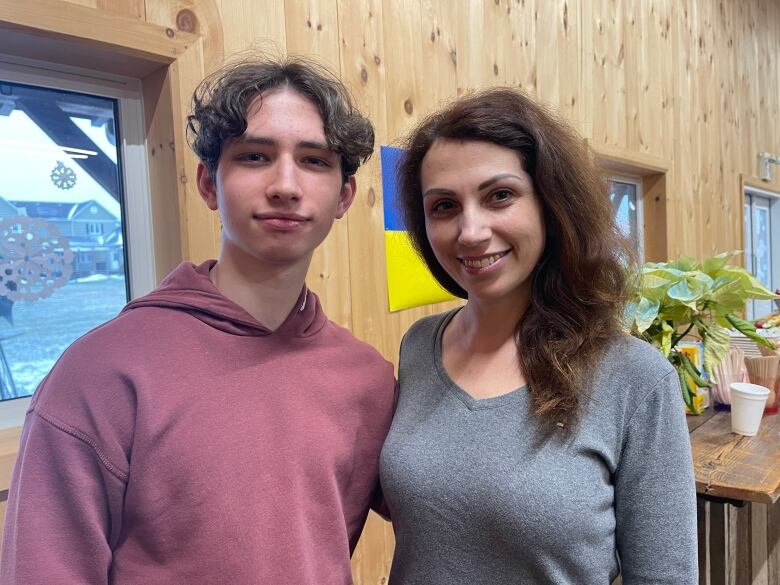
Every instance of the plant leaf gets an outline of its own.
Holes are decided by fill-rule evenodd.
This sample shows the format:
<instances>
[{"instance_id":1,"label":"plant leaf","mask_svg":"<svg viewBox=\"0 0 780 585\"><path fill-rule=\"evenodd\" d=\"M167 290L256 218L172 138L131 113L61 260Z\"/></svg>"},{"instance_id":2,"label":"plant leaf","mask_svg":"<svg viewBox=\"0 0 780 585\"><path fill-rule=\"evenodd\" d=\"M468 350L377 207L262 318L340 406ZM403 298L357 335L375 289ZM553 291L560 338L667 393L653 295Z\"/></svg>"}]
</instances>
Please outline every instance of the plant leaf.
<instances>
[{"instance_id":1,"label":"plant leaf","mask_svg":"<svg viewBox=\"0 0 780 585\"><path fill-rule=\"evenodd\" d=\"M666 293L669 298L676 300L694 310L697 310L696 302L703 295L706 285L702 282L694 278L685 278L670 288Z\"/></svg>"},{"instance_id":2,"label":"plant leaf","mask_svg":"<svg viewBox=\"0 0 780 585\"><path fill-rule=\"evenodd\" d=\"M675 331L673 327L665 320L661 320L662 329L662 333L661 344L660 348L664 356L668 357L671 350L672 337Z\"/></svg>"},{"instance_id":3,"label":"plant leaf","mask_svg":"<svg viewBox=\"0 0 780 585\"><path fill-rule=\"evenodd\" d=\"M713 257L706 259L702 264L702 270L711 276L712 276L724 266L737 254L741 253L741 251L730 251L721 253Z\"/></svg>"},{"instance_id":4,"label":"plant leaf","mask_svg":"<svg viewBox=\"0 0 780 585\"><path fill-rule=\"evenodd\" d=\"M701 376L701 374L691 360L687 354L680 352L681 362L687 375L691 378L697 387L711 387L711 384Z\"/></svg>"},{"instance_id":5,"label":"plant leaf","mask_svg":"<svg viewBox=\"0 0 780 585\"><path fill-rule=\"evenodd\" d=\"M681 256L676 260L668 264L669 267L677 269L686 272L696 270L700 267L698 263L694 258L687 256Z\"/></svg>"},{"instance_id":6,"label":"plant leaf","mask_svg":"<svg viewBox=\"0 0 780 585\"><path fill-rule=\"evenodd\" d=\"M658 315L658 310L660 306L660 301L643 297L638 303L634 318L636 327L638 333L642 333L651 325Z\"/></svg>"},{"instance_id":7,"label":"plant leaf","mask_svg":"<svg viewBox=\"0 0 780 585\"><path fill-rule=\"evenodd\" d=\"M680 363L675 366L681 386L681 390L684 402L689 411L693 414L700 414L701 411L696 403L696 392L690 388L687 374L684 370L684 366Z\"/></svg>"},{"instance_id":8,"label":"plant leaf","mask_svg":"<svg viewBox=\"0 0 780 585\"><path fill-rule=\"evenodd\" d=\"M758 344L774 350L774 344L762 336L757 334L756 331L755 326L751 323L742 319L733 313L729 313L725 317L728 322L738 331Z\"/></svg>"},{"instance_id":9,"label":"plant leaf","mask_svg":"<svg viewBox=\"0 0 780 585\"><path fill-rule=\"evenodd\" d=\"M721 363L729 349L730 339L728 329L716 323L714 323L707 328L707 334L703 336L704 350L704 370L711 376L714 368Z\"/></svg>"},{"instance_id":10,"label":"plant leaf","mask_svg":"<svg viewBox=\"0 0 780 585\"><path fill-rule=\"evenodd\" d=\"M768 289L758 280L744 269L740 267L728 265L722 268L718 273L718 278L723 275L740 284L734 289L730 289L730 292L736 292L740 294L745 301L749 299L766 300L780 298Z\"/></svg>"}]
</instances>

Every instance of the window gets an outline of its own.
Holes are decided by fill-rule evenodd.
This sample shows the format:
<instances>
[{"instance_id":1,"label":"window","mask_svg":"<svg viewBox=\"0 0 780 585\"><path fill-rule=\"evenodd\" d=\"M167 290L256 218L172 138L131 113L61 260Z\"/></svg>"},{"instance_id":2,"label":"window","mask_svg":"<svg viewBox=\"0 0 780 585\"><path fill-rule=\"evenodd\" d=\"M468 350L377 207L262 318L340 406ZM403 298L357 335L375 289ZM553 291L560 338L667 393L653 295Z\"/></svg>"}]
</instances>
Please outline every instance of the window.
<instances>
[{"instance_id":1,"label":"window","mask_svg":"<svg viewBox=\"0 0 780 585\"><path fill-rule=\"evenodd\" d=\"M22 423L4 407L15 403L23 414L27 400L12 400L30 396L65 348L90 329L115 316L129 298L143 294L155 285L150 209L139 83L135 80L0 56L0 289L0 428Z\"/></svg>"},{"instance_id":2,"label":"window","mask_svg":"<svg viewBox=\"0 0 780 585\"><path fill-rule=\"evenodd\" d=\"M744 193L744 249L746 269L771 291L780 288L780 251L778 244L773 242L773 230L780 230L780 197L774 193L747 186ZM776 309L773 300L749 301L747 308L748 319L756 319L773 313Z\"/></svg>"},{"instance_id":3,"label":"window","mask_svg":"<svg viewBox=\"0 0 780 585\"><path fill-rule=\"evenodd\" d=\"M103 224L99 223L87 223L87 233L90 235L99 235L103 233Z\"/></svg>"},{"instance_id":4,"label":"window","mask_svg":"<svg viewBox=\"0 0 780 585\"><path fill-rule=\"evenodd\" d=\"M632 242L639 261L643 260L642 201L642 183L640 179L622 176L611 176L608 181L610 200L612 204L615 221L618 227Z\"/></svg>"}]
</instances>

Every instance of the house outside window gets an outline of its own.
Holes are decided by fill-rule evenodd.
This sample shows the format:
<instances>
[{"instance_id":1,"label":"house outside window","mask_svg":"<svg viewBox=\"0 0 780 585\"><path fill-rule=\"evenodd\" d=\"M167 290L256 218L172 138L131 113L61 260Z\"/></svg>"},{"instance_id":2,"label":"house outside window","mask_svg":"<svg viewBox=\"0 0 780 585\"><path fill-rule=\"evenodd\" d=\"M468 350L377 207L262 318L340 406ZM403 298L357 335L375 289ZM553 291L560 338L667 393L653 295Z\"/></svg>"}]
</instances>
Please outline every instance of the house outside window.
<instances>
[{"instance_id":1,"label":"house outside window","mask_svg":"<svg viewBox=\"0 0 780 585\"><path fill-rule=\"evenodd\" d=\"M22 424L6 414L16 402L24 413L24 404L65 348L87 331L114 317L131 297L143 294L155 286L142 108L138 81L0 55L0 266L0 355L0 427Z\"/></svg>"}]
</instances>

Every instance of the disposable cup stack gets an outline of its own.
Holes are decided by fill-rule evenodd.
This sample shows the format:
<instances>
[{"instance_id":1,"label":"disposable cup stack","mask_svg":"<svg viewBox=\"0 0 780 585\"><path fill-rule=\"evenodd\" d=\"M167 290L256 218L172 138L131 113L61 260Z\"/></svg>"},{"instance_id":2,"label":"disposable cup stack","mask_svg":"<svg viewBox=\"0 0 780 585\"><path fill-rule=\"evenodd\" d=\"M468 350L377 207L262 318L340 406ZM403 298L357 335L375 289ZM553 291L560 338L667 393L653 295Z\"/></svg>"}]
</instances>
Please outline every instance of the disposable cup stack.
<instances>
[{"instance_id":1,"label":"disposable cup stack","mask_svg":"<svg viewBox=\"0 0 780 585\"><path fill-rule=\"evenodd\" d=\"M775 356L780 356L780 349L774 348L776 349L771 349L762 345L758 345L758 348L762 356L772 357Z\"/></svg>"},{"instance_id":2,"label":"disposable cup stack","mask_svg":"<svg viewBox=\"0 0 780 585\"><path fill-rule=\"evenodd\" d=\"M767 413L772 413L777 412L777 394L776 389L778 381L778 368L780 365L780 355L773 356L745 357L745 363L750 383L765 387L769 390L769 395L767 399L765 409Z\"/></svg>"},{"instance_id":3,"label":"disposable cup stack","mask_svg":"<svg viewBox=\"0 0 780 585\"><path fill-rule=\"evenodd\" d=\"M726 405L730 405L730 385L735 382L745 382L747 379L747 372L745 366L745 356L743 351L737 347L731 347L721 362L712 369L713 379L713 385L711 389L711 396L716 403Z\"/></svg>"}]
</instances>

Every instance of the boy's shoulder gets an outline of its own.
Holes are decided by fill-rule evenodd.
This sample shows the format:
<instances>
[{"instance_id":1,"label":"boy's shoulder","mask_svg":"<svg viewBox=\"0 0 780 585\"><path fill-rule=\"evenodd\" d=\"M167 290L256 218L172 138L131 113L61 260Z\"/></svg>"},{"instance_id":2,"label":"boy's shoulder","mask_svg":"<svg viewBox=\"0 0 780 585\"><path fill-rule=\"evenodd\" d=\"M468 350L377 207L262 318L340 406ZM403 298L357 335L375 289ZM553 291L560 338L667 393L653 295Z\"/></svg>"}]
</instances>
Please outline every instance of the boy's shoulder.
<instances>
[{"instance_id":1,"label":"boy's shoulder","mask_svg":"<svg viewBox=\"0 0 780 585\"><path fill-rule=\"evenodd\" d=\"M153 308L122 313L87 332L70 344L63 352L45 379L42 388L54 380L68 382L68 386L80 388L82 381L95 380L104 380L107 374L122 377L122 363L129 363L137 357L137 349L148 348L155 343L155 336L149 333L154 326L155 317Z\"/></svg>"},{"instance_id":2,"label":"boy's shoulder","mask_svg":"<svg viewBox=\"0 0 780 585\"><path fill-rule=\"evenodd\" d=\"M111 363L115 357L123 361L129 357L128 348L136 349L156 345L162 334L176 334L170 327L178 321L183 326L185 322L177 312L155 307L144 307L129 311L123 311L111 319L97 326L76 339L63 353L60 362L64 358L69 362L87 359L102 363Z\"/></svg>"}]
</instances>

